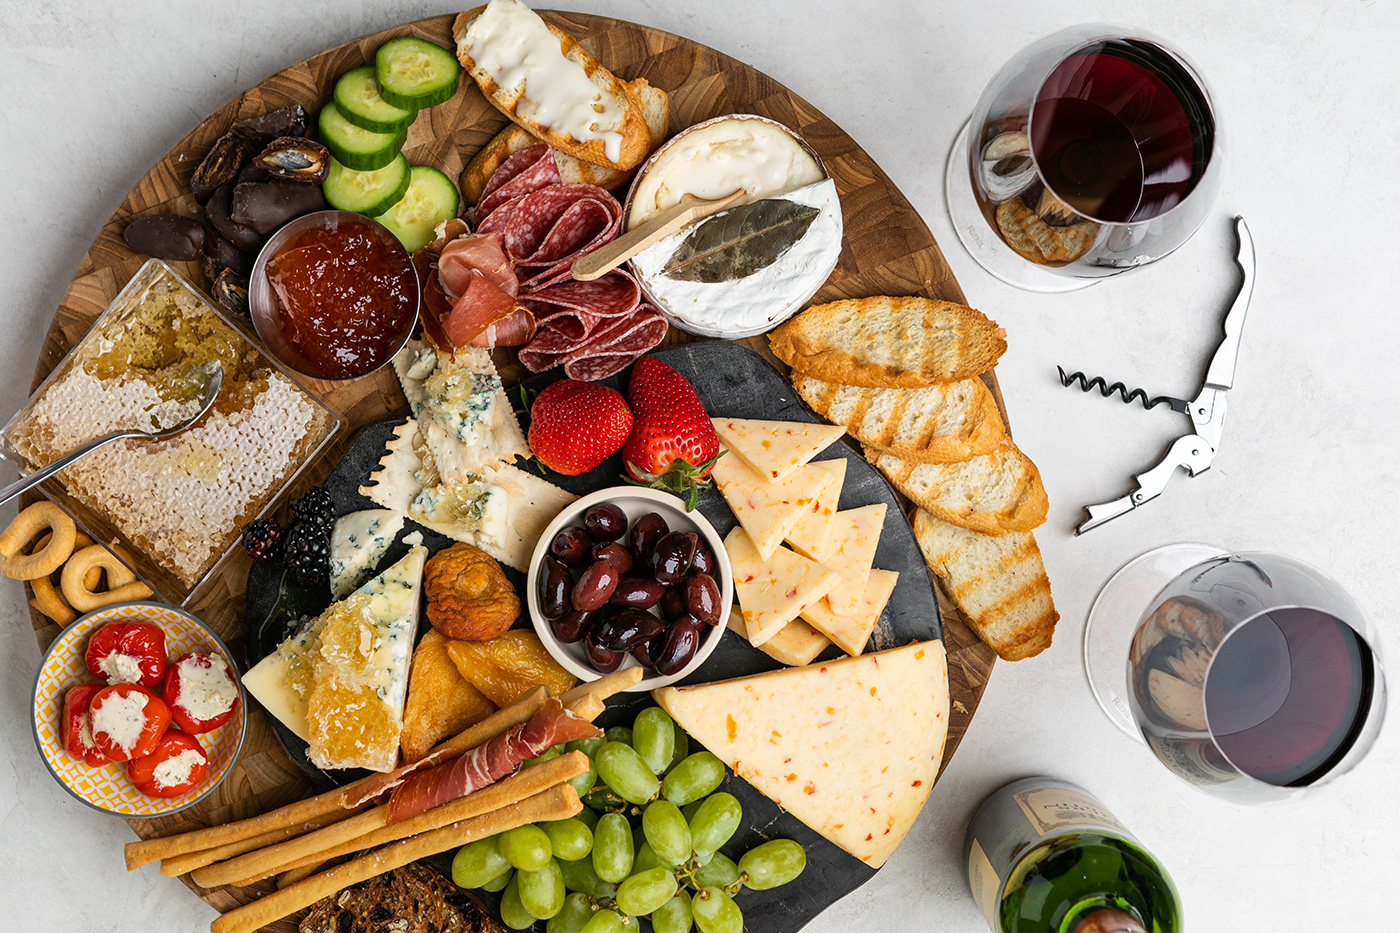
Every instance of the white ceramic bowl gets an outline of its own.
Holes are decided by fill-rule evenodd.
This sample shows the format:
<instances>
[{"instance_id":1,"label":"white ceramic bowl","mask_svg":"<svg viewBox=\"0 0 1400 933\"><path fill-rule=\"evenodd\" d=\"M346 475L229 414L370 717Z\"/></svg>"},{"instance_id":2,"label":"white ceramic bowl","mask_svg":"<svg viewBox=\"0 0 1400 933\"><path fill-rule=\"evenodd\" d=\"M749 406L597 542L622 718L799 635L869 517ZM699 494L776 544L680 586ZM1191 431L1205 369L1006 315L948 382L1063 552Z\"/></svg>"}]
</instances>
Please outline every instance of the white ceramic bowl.
<instances>
[{"instance_id":1,"label":"white ceramic bowl","mask_svg":"<svg viewBox=\"0 0 1400 933\"><path fill-rule=\"evenodd\" d=\"M685 512L684 501L673 494L647 488L624 485L604 489L583 497L561 511L543 532L531 557L527 577L527 603L532 623L543 644L555 660L580 679L591 682L603 675L588 662L582 642L566 644L556 637L549 622L541 614L538 598L538 581L542 563L556 534L570 525L582 526L584 513L595 504L606 503L617 505L626 516L629 530L637 518L649 512L657 512L667 521L670 531L696 532L715 557L715 578L720 590L720 623L715 626L701 626L701 641L691 661L682 671L670 676L650 672L630 691L643 692L679 681L701 667L722 639L733 596L732 570L722 540L711 524L697 511ZM638 662L627 654L622 667L638 666ZM659 608L651 612L659 616Z\"/></svg>"},{"instance_id":2,"label":"white ceramic bowl","mask_svg":"<svg viewBox=\"0 0 1400 933\"><path fill-rule=\"evenodd\" d=\"M63 745L61 724L64 696L69 688L80 683L98 683L85 666L84 656L91 634L109 621L141 621L157 624L165 631L167 656L172 660L192 651L219 652L237 681L238 667L225 643L199 619L179 609L153 602L128 602L104 607L77 620L60 634L45 653L36 678L31 714L36 744L49 771L69 793L88 806L126 818L148 818L169 815L196 804L211 794L233 767L245 738L246 698L239 682L240 699L232 718L221 727L197 736L209 759L206 777L194 788L181 796L166 798L144 796L129 780L125 762L114 762L96 768L69 754Z\"/></svg>"}]
</instances>

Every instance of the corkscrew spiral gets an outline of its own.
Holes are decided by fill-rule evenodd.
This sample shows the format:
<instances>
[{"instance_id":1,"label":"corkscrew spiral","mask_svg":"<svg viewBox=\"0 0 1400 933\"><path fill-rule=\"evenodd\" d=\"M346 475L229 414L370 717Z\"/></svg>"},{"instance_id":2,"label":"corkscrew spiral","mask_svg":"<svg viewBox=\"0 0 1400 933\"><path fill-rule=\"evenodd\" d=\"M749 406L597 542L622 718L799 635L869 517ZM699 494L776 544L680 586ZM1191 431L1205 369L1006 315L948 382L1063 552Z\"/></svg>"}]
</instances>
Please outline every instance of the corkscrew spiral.
<instances>
[{"instance_id":1,"label":"corkscrew spiral","mask_svg":"<svg viewBox=\"0 0 1400 933\"><path fill-rule=\"evenodd\" d=\"M1111 397L1116 393L1124 404L1130 404L1135 401L1140 403L1144 409L1150 410L1160 404L1166 404L1175 409L1177 400L1168 396L1159 396L1150 398L1142 388L1129 388L1122 382L1108 383L1103 376L1089 377L1083 372L1066 373L1063 367L1057 366L1058 375L1062 385L1068 388L1077 383L1082 392L1088 393L1095 388L1105 398Z\"/></svg>"}]
</instances>

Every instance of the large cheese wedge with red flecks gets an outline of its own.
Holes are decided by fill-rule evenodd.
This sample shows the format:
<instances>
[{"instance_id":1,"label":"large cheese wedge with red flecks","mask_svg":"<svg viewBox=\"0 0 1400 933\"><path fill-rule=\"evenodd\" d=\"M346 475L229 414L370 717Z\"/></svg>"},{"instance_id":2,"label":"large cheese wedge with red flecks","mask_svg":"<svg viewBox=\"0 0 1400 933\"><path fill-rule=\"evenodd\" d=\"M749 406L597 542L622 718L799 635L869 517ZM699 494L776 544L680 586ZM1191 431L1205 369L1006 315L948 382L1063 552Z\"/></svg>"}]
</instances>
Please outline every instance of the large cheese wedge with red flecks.
<instances>
[{"instance_id":1,"label":"large cheese wedge with red flecks","mask_svg":"<svg viewBox=\"0 0 1400 933\"><path fill-rule=\"evenodd\" d=\"M840 576L828 568L779 546L768 560L762 559L743 527L735 527L725 539L725 548L730 560L734 590L745 622L747 639L756 647L761 646L797 617L805 606L820 599L840 581Z\"/></svg>"},{"instance_id":2,"label":"large cheese wedge with red flecks","mask_svg":"<svg viewBox=\"0 0 1400 933\"><path fill-rule=\"evenodd\" d=\"M842 581L826 596L832 611L839 615L854 615L860 612L868 577L879 542L886 511L884 502L858 508L840 511L834 516L832 536L823 563L842 575Z\"/></svg>"},{"instance_id":3,"label":"large cheese wedge with red flecks","mask_svg":"<svg viewBox=\"0 0 1400 933\"><path fill-rule=\"evenodd\" d=\"M750 677L696 686L659 688L652 693L657 703L689 734L765 795L820 834L872 867L882 866L914 823L938 772L947 732L949 701L946 656L941 641L930 641L858 657L777 670Z\"/></svg>"},{"instance_id":4,"label":"large cheese wedge with red flecks","mask_svg":"<svg viewBox=\"0 0 1400 933\"><path fill-rule=\"evenodd\" d=\"M799 518L787 535L786 540L797 552L813 560L820 562L828 551L834 527L833 520L839 507L839 501L846 473L847 461L843 456L832 459L813 462L809 468L830 471L835 479L804 508Z\"/></svg>"},{"instance_id":5,"label":"large cheese wedge with red flecks","mask_svg":"<svg viewBox=\"0 0 1400 933\"><path fill-rule=\"evenodd\" d=\"M893 571L871 569L862 595L859 610L853 615L843 615L833 612L827 600L819 600L802 609L800 616L849 655L861 655L900 575Z\"/></svg>"},{"instance_id":6,"label":"large cheese wedge with red flecks","mask_svg":"<svg viewBox=\"0 0 1400 933\"><path fill-rule=\"evenodd\" d=\"M723 443L761 476L770 481L780 480L811 460L814 456L846 433L844 427L818 423L712 418L712 424Z\"/></svg>"},{"instance_id":7,"label":"large cheese wedge with red flecks","mask_svg":"<svg viewBox=\"0 0 1400 933\"><path fill-rule=\"evenodd\" d=\"M768 482L725 447L713 468L711 475L739 522L749 535L762 558L768 560L800 518L803 512L836 478L830 470L807 465L779 480Z\"/></svg>"},{"instance_id":8,"label":"large cheese wedge with red flecks","mask_svg":"<svg viewBox=\"0 0 1400 933\"><path fill-rule=\"evenodd\" d=\"M810 663L831 644L831 640L802 619L796 619L788 623L773 636L759 647L760 651L787 666L800 666ZM732 608L727 620L727 627L742 637L747 638L747 629L738 606Z\"/></svg>"}]
</instances>

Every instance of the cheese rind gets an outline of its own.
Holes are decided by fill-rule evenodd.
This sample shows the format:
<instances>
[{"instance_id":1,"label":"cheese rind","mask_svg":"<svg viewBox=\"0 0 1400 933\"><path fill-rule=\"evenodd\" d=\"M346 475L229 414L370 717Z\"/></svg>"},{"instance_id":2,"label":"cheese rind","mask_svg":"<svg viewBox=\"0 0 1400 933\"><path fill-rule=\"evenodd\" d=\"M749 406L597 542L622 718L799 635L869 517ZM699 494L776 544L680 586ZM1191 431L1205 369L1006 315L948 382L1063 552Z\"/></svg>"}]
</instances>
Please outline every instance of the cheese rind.
<instances>
[{"instance_id":1,"label":"cheese rind","mask_svg":"<svg viewBox=\"0 0 1400 933\"><path fill-rule=\"evenodd\" d=\"M899 573L880 569L871 569L868 574L867 584L863 592L858 612L851 615L840 615L833 612L827 600L819 600L802 609L801 617L848 654L854 656L862 653L879 618L898 580Z\"/></svg>"},{"instance_id":2,"label":"cheese rind","mask_svg":"<svg viewBox=\"0 0 1400 933\"><path fill-rule=\"evenodd\" d=\"M763 559L742 527L735 527L725 539L725 547L730 559L735 591L746 627L747 638L756 648L762 645L798 616L805 606L818 600L841 580L838 574L785 548L778 548L769 560Z\"/></svg>"},{"instance_id":3,"label":"cheese rind","mask_svg":"<svg viewBox=\"0 0 1400 933\"><path fill-rule=\"evenodd\" d=\"M711 418L712 424L723 443L764 479L771 481L780 480L808 462L816 455L845 434L845 429L840 426L810 422L785 422L744 419Z\"/></svg>"},{"instance_id":4,"label":"cheese rind","mask_svg":"<svg viewBox=\"0 0 1400 933\"><path fill-rule=\"evenodd\" d=\"M653 697L677 724L761 792L823 836L874 868L883 865L913 824L937 775L946 737L949 709L946 657L941 641L931 641L847 659L778 670L750 677L691 687L666 687L653 691Z\"/></svg>"},{"instance_id":5,"label":"cheese rind","mask_svg":"<svg viewBox=\"0 0 1400 933\"><path fill-rule=\"evenodd\" d=\"M796 619L786 625L757 649L786 666L801 666L811 662L833 642L802 619ZM727 628L747 639L747 630L740 611L735 606L727 618Z\"/></svg>"},{"instance_id":6,"label":"cheese rind","mask_svg":"<svg viewBox=\"0 0 1400 933\"><path fill-rule=\"evenodd\" d=\"M833 612L839 615L853 615L859 612L868 577L879 542L886 510L884 502L838 512L833 520L833 530L829 548L823 562L842 576L842 581L829 593L827 598Z\"/></svg>"},{"instance_id":7,"label":"cheese rind","mask_svg":"<svg viewBox=\"0 0 1400 933\"><path fill-rule=\"evenodd\" d=\"M794 550L810 559L821 562L828 552L834 527L833 520L837 513L848 461L843 456L832 459L813 462L810 467L830 472L834 477L830 484L804 508L799 518L787 535L786 540Z\"/></svg>"},{"instance_id":8,"label":"cheese rind","mask_svg":"<svg viewBox=\"0 0 1400 933\"><path fill-rule=\"evenodd\" d=\"M746 531L763 559L768 560L801 517L804 508L821 495L835 479L831 471L807 465L780 480L768 482L743 461L725 450L716 462L711 475L739 522Z\"/></svg>"}]
</instances>

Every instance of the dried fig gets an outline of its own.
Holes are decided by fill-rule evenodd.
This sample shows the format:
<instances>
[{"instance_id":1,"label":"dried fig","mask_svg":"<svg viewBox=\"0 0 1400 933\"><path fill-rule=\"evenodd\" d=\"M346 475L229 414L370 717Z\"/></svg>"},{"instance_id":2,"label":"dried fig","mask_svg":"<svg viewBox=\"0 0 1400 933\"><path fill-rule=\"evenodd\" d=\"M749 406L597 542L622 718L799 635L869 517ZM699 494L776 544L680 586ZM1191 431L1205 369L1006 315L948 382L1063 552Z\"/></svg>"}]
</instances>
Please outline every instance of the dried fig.
<instances>
[{"instance_id":1,"label":"dried fig","mask_svg":"<svg viewBox=\"0 0 1400 933\"><path fill-rule=\"evenodd\" d=\"M427 563L424 574L424 586L427 599L427 616L433 626L449 638L471 641L483 641L494 638L507 630L520 614L520 599L498 563L485 552L464 543L457 543L435 555Z\"/></svg>"}]
</instances>

